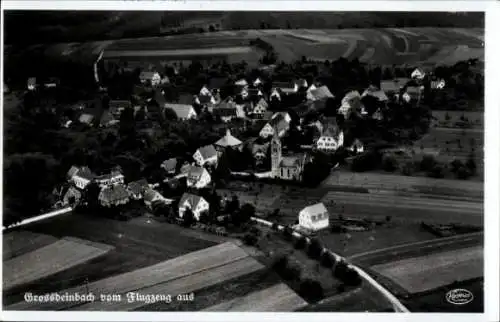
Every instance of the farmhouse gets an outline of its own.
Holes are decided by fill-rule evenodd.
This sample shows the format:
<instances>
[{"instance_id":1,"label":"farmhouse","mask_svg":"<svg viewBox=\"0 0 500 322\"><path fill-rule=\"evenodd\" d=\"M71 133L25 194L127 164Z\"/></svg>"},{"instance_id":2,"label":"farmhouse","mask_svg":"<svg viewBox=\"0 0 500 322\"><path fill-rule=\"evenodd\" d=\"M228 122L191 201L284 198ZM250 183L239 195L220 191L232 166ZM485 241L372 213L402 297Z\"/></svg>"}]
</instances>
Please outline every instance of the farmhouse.
<instances>
[{"instance_id":1,"label":"farmhouse","mask_svg":"<svg viewBox=\"0 0 500 322\"><path fill-rule=\"evenodd\" d=\"M209 204L203 197L187 193L184 193L181 198L179 202L179 217L182 218L187 208L191 209L193 213L196 220L199 220L201 213L209 210Z\"/></svg>"},{"instance_id":2,"label":"farmhouse","mask_svg":"<svg viewBox=\"0 0 500 322\"><path fill-rule=\"evenodd\" d=\"M262 97L253 107L251 113L254 117L262 119L265 113L268 109L268 104Z\"/></svg>"},{"instance_id":3,"label":"farmhouse","mask_svg":"<svg viewBox=\"0 0 500 322\"><path fill-rule=\"evenodd\" d=\"M160 167L164 170L167 174L172 175L176 173L177 165L177 159L175 158L171 158L167 160L163 161Z\"/></svg>"},{"instance_id":4,"label":"farmhouse","mask_svg":"<svg viewBox=\"0 0 500 322\"><path fill-rule=\"evenodd\" d=\"M376 98L381 102L387 102L388 100L388 98L384 91L375 86L371 85L373 86L370 86L365 90L361 96L362 97L371 96Z\"/></svg>"},{"instance_id":5,"label":"farmhouse","mask_svg":"<svg viewBox=\"0 0 500 322\"><path fill-rule=\"evenodd\" d=\"M149 209L153 209L153 204L156 203L160 202L166 204L170 204L172 201L169 199L165 198L157 191L153 189L147 189L144 193L144 203Z\"/></svg>"},{"instance_id":6,"label":"farmhouse","mask_svg":"<svg viewBox=\"0 0 500 322\"><path fill-rule=\"evenodd\" d=\"M149 185L145 178L139 180L131 182L127 185L127 190L129 193L130 198L135 199L133 200L138 200L143 198L143 195L148 188L149 190Z\"/></svg>"},{"instance_id":7,"label":"farmhouse","mask_svg":"<svg viewBox=\"0 0 500 322\"><path fill-rule=\"evenodd\" d=\"M242 146L242 142L231 134L231 132L228 128L225 136L220 139L214 144L217 150L222 151L227 148L232 148L234 149L239 148Z\"/></svg>"},{"instance_id":8,"label":"farmhouse","mask_svg":"<svg viewBox=\"0 0 500 322\"><path fill-rule=\"evenodd\" d=\"M282 156L282 150L281 141L278 135L275 134L271 142L271 170L273 178L278 178L288 180L295 180L299 181L302 179L302 175L306 161L306 154L301 154L293 156Z\"/></svg>"},{"instance_id":9,"label":"farmhouse","mask_svg":"<svg viewBox=\"0 0 500 322\"><path fill-rule=\"evenodd\" d=\"M411 78L414 79L421 80L425 78L426 74L424 70L420 68L416 68L411 74Z\"/></svg>"},{"instance_id":10,"label":"farmhouse","mask_svg":"<svg viewBox=\"0 0 500 322\"><path fill-rule=\"evenodd\" d=\"M342 100L341 105L338 111L339 114L343 114L346 119L351 111L355 111L362 108L361 96L358 91L351 91L346 94Z\"/></svg>"},{"instance_id":11,"label":"farmhouse","mask_svg":"<svg viewBox=\"0 0 500 322\"><path fill-rule=\"evenodd\" d=\"M284 114L280 114L276 113L272 118L261 130L259 134L261 137L266 138L272 136L276 134L280 137L283 137L290 128L290 123L291 119L288 113Z\"/></svg>"},{"instance_id":12,"label":"farmhouse","mask_svg":"<svg viewBox=\"0 0 500 322\"><path fill-rule=\"evenodd\" d=\"M313 84L308 90L306 95L307 99L311 101L324 100L329 98L333 98L334 96L330 91L327 86L322 86L318 88L315 88L311 90L311 87L315 85Z\"/></svg>"},{"instance_id":13,"label":"farmhouse","mask_svg":"<svg viewBox=\"0 0 500 322\"><path fill-rule=\"evenodd\" d=\"M347 151L348 150L355 153L363 153L364 151L364 147L362 143L359 139L355 139L353 143L349 146L347 147Z\"/></svg>"},{"instance_id":14,"label":"farmhouse","mask_svg":"<svg viewBox=\"0 0 500 322\"><path fill-rule=\"evenodd\" d=\"M207 164L209 165L213 165L217 164L218 157L217 152L213 145L208 145L200 148L194 153L193 158L199 166L203 166Z\"/></svg>"},{"instance_id":15,"label":"farmhouse","mask_svg":"<svg viewBox=\"0 0 500 322\"><path fill-rule=\"evenodd\" d=\"M200 189L204 188L209 185L211 181L211 177L207 170L205 168L201 167L194 166L192 167L191 167L187 175L187 186L193 188Z\"/></svg>"},{"instance_id":16,"label":"farmhouse","mask_svg":"<svg viewBox=\"0 0 500 322\"><path fill-rule=\"evenodd\" d=\"M192 105L183 104L167 103L165 105L165 109L169 109L173 110L179 120L186 120L193 119L197 117L197 114Z\"/></svg>"},{"instance_id":17,"label":"farmhouse","mask_svg":"<svg viewBox=\"0 0 500 322\"><path fill-rule=\"evenodd\" d=\"M324 151L335 151L344 144L344 136L343 132L339 130L337 126L331 126L327 126L316 143L316 149Z\"/></svg>"},{"instance_id":18,"label":"farmhouse","mask_svg":"<svg viewBox=\"0 0 500 322\"><path fill-rule=\"evenodd\" d=\"M329 227L329 214L326 208L322 202L317 204L306 207L300 211L298 216L299 222L300 227L308 230L317 231Z\"/></svg>"},{"instance_id":19,"label":"farmhouse","mask_svg":"<svg viewBox=\"0 0 500 322\"><path fill-rule=\"evenodd\" d=\"M139 76L140 82L144 84L147 82L149 82L152 86L156 86L160 84L161 80L161 77L159 73L158 72L150 71L142 71Z\"/></svg>"},{"instance_id":20,"label":"farmhouse","mask_svg":"<svg viewBox=\"0 0 500 322\"><path fill-rule=\"evenodd\" d=\"M93 179L94 181L95 176L92 172L88 167L85 167L77 168L74 166L73 166L68 173L68 177L69 176L71 175L70 179L76 187L82 190L86 188L86 186L92 182ZM75 172L75 168L78 169Z\"/></svg>"},{"instance_id":21,"label":"farmhouse","mask_svg":"<svg viewBox=\"0 0 500 322\"><path fill-rule=\"evenodd\" d=\"M115 185L107 186L103 188L99 194L98 199L101 205L105 207L117 206L127 204L129 201L129 193L125 185L121 184L117 184Z\"/></svg>"}]
</instances>

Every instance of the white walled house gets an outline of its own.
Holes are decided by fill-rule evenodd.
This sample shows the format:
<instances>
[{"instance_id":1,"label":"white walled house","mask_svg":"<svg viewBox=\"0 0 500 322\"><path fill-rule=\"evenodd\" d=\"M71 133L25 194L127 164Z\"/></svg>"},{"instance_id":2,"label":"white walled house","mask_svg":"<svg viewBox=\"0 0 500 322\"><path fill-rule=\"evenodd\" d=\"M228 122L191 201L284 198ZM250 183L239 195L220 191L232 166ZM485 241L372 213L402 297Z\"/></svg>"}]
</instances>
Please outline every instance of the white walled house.
<instances>
[{"instance_id":1,"label":"white walled house","mask_svg":"<svg viewBox=\"0 0 500 322\"><path fill-rule=\"evenodd\" d=\"M121 172L117 171L112 171L111 173L96 177L95 180L98 185L102 187L104 187L119 184L123 184L124 182L124 176Z\"/></svg>"},{"instance_id":2,"label":"white walled house","mask_svg":"<svg viewBox=\"0 0 500 322\"><path fill-rule=\"evenodd\" d=\"M343 146L344 140L344 136L343 132L341 132L336 135L328 131L324 131L327 133L322 134L316 143L316 147L318 150L325 151L335 151L339 148Z\"/></svg>"},{"instance_id":3,"label":"white walled house","mask_svg":"<svg viewBox=\"0 0 500 322\"><path fill-rule=\"evenodd\" d=\"M329 227L329 214L326 208L322 202L317 204L306 207L300 211L299 216L299 226L308 230L317 231Z\"/></svg>"},{"instance_id":4,"label":"white walled house","mask_svg":"<svg viewBox=\"0 0 500 322\"><path fill-rule=\"evenodd\" d=\"M194 166L190 168L190 169L187 176L187 186L193 188L200 189L204 188L209 185L211 181L211 177L207 170L205 168L201 167Z\"/></svg>"},{"instance_id":5,"label":"white walled house","mask_svg":"<svg viewBox=\"0 0 500 322\"><path fill-rule=\"evenodd\" d=\"M181 198L179 204L179 210L178 208L179 217L182 218L185 212L188 207L192 211L196 220L199 220L200 214L205 211L209 211L209 204L203 197L187 193L184 193Z\"/></svg>"},{"instance_id":6,"label":"white walled house","mask_svg":"<svg viewBox=\"0 0 500 322\"><path fill-rule=\"evenodd\" d=\"M199 148L195 153L194 152L193 158L199 166L203 166L207 164L209 165L213 165L217 164L218 157L217 152L214 146L213 145L209 145L207 146Z\"/></svg>"}]
</instances>

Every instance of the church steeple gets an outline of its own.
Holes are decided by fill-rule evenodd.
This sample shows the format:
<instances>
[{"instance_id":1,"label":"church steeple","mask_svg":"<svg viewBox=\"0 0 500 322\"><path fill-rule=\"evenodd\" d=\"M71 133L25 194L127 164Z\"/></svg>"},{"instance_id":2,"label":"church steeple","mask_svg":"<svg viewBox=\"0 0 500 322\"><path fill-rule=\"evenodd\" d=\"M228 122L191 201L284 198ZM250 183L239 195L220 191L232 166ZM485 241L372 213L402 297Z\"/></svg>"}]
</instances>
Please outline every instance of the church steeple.
<instances>
[{"instance_id":1,"label":"church steeple","mask_svg":"<svg viewBox=\"0 0 500 322\"><path fill-rule=\"evenodd\" d=\"M279 173L282 154L282 150L281 141L277 133L277 131L275 131L273 138L271 142L271 163L272 169L271 167L273 177L279 177Z\"/></svg>"}]
</instances>

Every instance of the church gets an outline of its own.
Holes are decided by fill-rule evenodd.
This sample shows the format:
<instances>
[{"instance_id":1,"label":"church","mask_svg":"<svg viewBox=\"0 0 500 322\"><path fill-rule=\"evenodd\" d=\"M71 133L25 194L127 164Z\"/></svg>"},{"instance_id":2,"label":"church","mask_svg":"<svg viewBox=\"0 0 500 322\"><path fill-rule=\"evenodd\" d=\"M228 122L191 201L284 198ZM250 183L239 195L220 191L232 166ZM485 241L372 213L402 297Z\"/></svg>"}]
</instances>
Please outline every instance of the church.
<instances>
[{"instance_id":1,"label":"church","mask_svg":"<svg viewBox=\"0 0 500 322\"><path fill-rule=\"evenodd\" d=\"M282 148L281 141L278 135L275 134L271 142L271 163L272 177L287 180L292 180L301 181L303 172L307 159L307 154L304 153L300 154L285 156L282 155Z\"/></svg>"}]
</instances>

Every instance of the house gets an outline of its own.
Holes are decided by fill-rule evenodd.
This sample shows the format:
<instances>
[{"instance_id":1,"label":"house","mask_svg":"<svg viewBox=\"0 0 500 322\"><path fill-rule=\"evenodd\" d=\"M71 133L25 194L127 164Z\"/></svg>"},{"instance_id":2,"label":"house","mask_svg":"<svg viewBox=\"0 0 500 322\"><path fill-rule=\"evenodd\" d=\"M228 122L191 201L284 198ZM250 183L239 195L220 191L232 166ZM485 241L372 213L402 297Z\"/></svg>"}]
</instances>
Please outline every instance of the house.
<instances>
[{"instance_id":1,"label":"house","mask_svg":"<svg viewBox=\"0 0 500 322\"><path fill-rule=\"evenodd\" d=\"M371 85L373 86L370 86L365 90L361 96L362 98L367 96L371 96L376 98L381 102L387 102L388 100L388 98L384 91L375 86Z\"/></svg>"},{"instance_id":2,"label":"house","mask_svg":"<svg viewBox=\"0 0 500 322\"><path fill-rule=\"evenodd\" d=\"M181 198L179 202L179 217L182 218L187 208L191 209L193 213L196 220L199 220L200 214L206 211L209 211L209 204L203 197L188 193L184 193Z\"/></svg>"},{"instance_id":3,"label":"house","mask_svg":"<svg viewBox=\"0 0 500 322\"><path fill-rule=\"evenodd\" d=\"M421 80L425 78L426 74L424 70L420 68L416 68L411 74L411 78L414 79Z\"/></svg>"},{"instance_id":4,"label":"house","mask_svg":"<svg viewBox=\"0 0 500 322\"><path fill-rule=\"evenodd\" d=\"M278 178L286 180L294 180L298 181L302 180L302 175L307 158L306 154L301 154L293 156L282 156L282 149L281 140L279 136L275 134L271 142L271 170L273 178Z\"/></svg>"},{"instance_id":5,"label":"house","mask_svg":"<svg viewBox=\"0 0 500 322\"><path fill-rule=\"evenodd\" d=\"M173 110L179 120L185 120L194 119L198 116L193 106L191 105L184 104L166 103L164 108Z\"/></svg>"},{"instance_id":6,"label":"house","mask_svg":"<svg viewBox=\"0 0 500 322\"><path fill-rule=\"evenodd\" d=\"M86 188L88 184L89 184L94 180L95 176L92 172L88 167L84 167L78 168L76 172L74 170L75 167L73 166L68 173L68 176L71 175L70 179L77 188L82 190Z\"/></svg>"},{"instance_id":7,"label":"house","mask_svg":"<svg viewBox=\"0 0 500 322\"><path fill-rule=\"evenodd\" d=\"M231 134L231 130L227 129L225 136L220 139L214 144L216 148L217 149L221 151L227 148L232 148L234 149L239 148L242 146L242 142Z\"/></svg>"},{"instance_id":8,"label":"house","mask_svg":"<svg viewBox=\"0 0 500 322\"><path fill-rule=\"evenodd\" d=\"M298 218L300 227L308 230L317 231L329 227L329 215L328 211L323 203L318 203L313 205L306 207L299 212Z\"/></svg>"},{"instance_id":9,"label":"house","mask_svg":"<svg viewBox=\"0 0 500 322\"><path fill-rule=\"evenodd\" d=\"M358 91L351 91L346 94L342 100L341 105L338 111L339 114L343 114L346 119L349 115L351 111L355 111L362 108L361 96Z\"/></svg>"},{"instance_id":10,"label":"house","mask_svg":"<svg viewBox=\"0 0 500 322\"><path fill-rule=\"evenodd\" d=\"M102 175L95 177L95 181L99 186L103 187L115 185L124 183L124 176L120 171L116 170L112 170L110 173Z\"/></svg>"},{"instance_id":11,"label":"house","mask_svg":"<svg viewBox=\"0 0 500 322\"><path fill-rule=\"evenodd\" d=\"M336 151L338 148L343 146L344 142L344 135L342 131L340 131L338 127L333 125L329 125L322 132L321 136L319 138L316 142L316 149L324 151Z\"/></svg>"},{"instance_id":12,"label":"house","mask_svg":"<svg viewBox=\"0 0 500 322\"><path fill-rule=\"evenodd\" d=\"M272 136L276 134L280 137L282 137L286 134L290 127L291 118L288 113L283 114L279 113L275 113L269 122L264 125L259 134L261 137L266 138Z\"/></svg>"},{"instance_id":13,"label":"house","mask_svg":"<svg viewBox=\"0 0 500 322\"><path fill-rule=\"evenodd\" d=\"M256 87L262 86L263 84L263 82L261 78L257 77L253 82L253 86Z\"/></svg>"},{"instance_id":14,"label":"house","mask_svg":"<svg viewBox=\"0 0 500 322\"><path fill-rule=\"evenodd\" d=\"M109 105L109 110L112 114L113 116L118 117L119 117L124 110L128 108L132 108L132 103L128 100L110 100Z\"/></svg>"},{"instance_id":15,"label":"house","mask_svg":"<svg viewBox=\"0 0 500 322\"><path fill-rule=\"evenodd\" d=\"M82 113L78 119L79 122L87 125L90 126L93 124L94 119L94 115L87 113Z\"/></svg>"},{"instance_id":16,"label":"house","mask_svg":"<svg viewBox=\"0 0 500 322\"><path fill-rule=\"evenodd\" d=\"M154 203L161 202L165 204L169 204L173 201L171 200L166 198L157 191L153 189L149 188L144 192L143 197L144 203L151 211Z\"/></svg>"},{"instance_id":17,"label":"house","mask_svg":"<svg viewBox=\"0 0 500 322\"><path fill-rule=\"evenodd\" d=\"M236 104L232 99L228 99L213 108L212 112L215 116L219 116L223 122L228 122L235 118L244 118L245 116L244 106Z\"/></svg>"},{"instance_id":18,"label":"house","mask_svg":"<svg viewBox=\"0 0 500 322\"><path fill-rule=\"evenodd\" d=\"M177 165L177 159L175 158L171 158L167 160L163 161L160 167L165 170L167 174L172 175L176 173Z\"/></svg>"},{"instance_id":19,"label":"house","mask_svg":"<svg viewBox=\"0 0 500 322\"><path fill-rule=\"evenodd\" d=\"M159 73L158 72L150 71L142 71L139 76L140 82L144 84L149 81L152 86L156 86L160 84L162 79Z\"/></svg>"},{"instance_id":20,"label":"house","mask_svg":"<svg viewBox=\"0 0 500 322\"><path fill-rule=\"evenodd\" d=\"M142 199L145 192L145 191L149 189L149 185L146 179L145 180L144 178L139 180L131 182L127 185L127 190L129 193L131 199L137 200Z\"/></svg>"},{"instance_id":21,"label":"house","mask_svg":"<svg viewBox=\"0 0 500 322\"><path fill-rule=\"evenodd\" d=\"M63 205L68 206L73 206L77 204L78 204L82 197L82 193L77 189L76 188L71 186L66 192L63 197Z\"/></svg>"},{"instance_id":22,"label":"house","mask_svg":"<svg viewBox=\"0 0 500 322\"><path fill-rule=\"evenodd\" d=\"M195 96L194 99L194 104L200 105L203 106L212 106L218 103L219 101L216 96L213 95L209 92L208 94L204 94L200 93L200 94Z\"/></svg>"},{"instance_id":23,"label":"house","mask_svg":"<svg viewBox=\"0 0 500 322\"><path fill-rule=\"evenodd\" d=\"M445 80L443 79L434 79L436 80L431 80L431 89L437 89L439 90L444 88L446 84Z\"/></svg>"},{"instance_id":24,"label":"house","mask_svg":"<svg viewBox=\"0 0 500 322\"><path fill-rule=\"evenodd\" d=\"M115 184L117 185L112 185L104 187L99 194L98 199L101 205L105 207L109 207L123 205L128 203L130 199L129 198L129 193L125 185L121 184Z\"/></svg>"},{"instance_id":25,"label":"house","mask_svg":"<svg viewBox=\"0 0 500 322\"><path fill-rule=\"evenodd\" d=\"M362 143L359 139L355 139L353 143L349 146L347 147L347 151L348 150L355 153L363 153L364 151L364 147Z\"/></svg>"},{"instance_id":26,"label":"house","mask_svg":"<svg viewBox=\"0 0 500 322\"><path fill-rule=\"evenodd\" d=\"M38 86L36 77L30 77L29 79L28 77L27 84L27 89L31 91L36 89L37 85Z\"/></svg>"},{"instance_id":27,"label":"house","mask_svg":"<svg viewBox=\"0 0 500 322\"><path fill-rule=\"evenodd\" d=\"M240 95L242 99L246 100L247 99L254 101L255 101L263 97L264 96L263 92L259 89L255 88L242 88L238 95Z\"/></svg>"},{"instance_id":28,"label":"house","mask_svg":"<svg viewBox=\"0 0 500 322\"><path fill-rule=\"evenodd\" d=\"M210 165L216 165L217 163L218 157L217 152L213 145L209 145L196 149L198 150L194 153L193 157L196 162L199 166L203 166L207 164Z\"/></svg>"},{"instance_id":29,"label":"house","mask_svg":"<svg viewBox=\"0 0 500 322\"><path fill-rule=\"evenodd\" d=\"M205 168L196 166L192 166L189 171L187 175L187 185L188 187L192 187L197 189L201 189L204 188L209 185L211 181L211 177L207 170Z\"/></svg>"},{"instance_id":30,"label":"house","mask_svg":"<svg viewBox=\"0 0 500 322\"><path fill-rule=\"evenodd\" d=\"M253 108L251 112L252 115L257 118L263 118L263 117L269 106L267 102L262 98L253 106Z\"/></svg>"},{"instance_id":31,"label":"house","mask_svg":"<svg viewBox=\"0 0 500 322\"><path fill-rule=\"evenodd\" d=\"M245 79L240 79L234 83L236 86L246 88L244 87L248 87L249 84L248 83Z\"/></svg>"},{"instance_id":32,"label":"house","mask_svg":"<svg viewBox=\"0 0 500 322\"><path fill-rule=\"evenodd\" d=\"M112 126L119 123L119 119L116 119L109 110L104 110L99 120L99 127L103 127Z\"/></svg>"},{"instance_id":33,"label":"house","mask_svg":"<svg viewBox=\"0 0 500 322\"><path fill-rule=\"evenodd\" d=\"M308 90L306 96L308 100L313 101L321 100L325 100L329 98L333 98L334 96L330 91L327 86L322 86L320 87L311 89L311 86ZM314 86L314 85L315 84L311 85Z\"/></svg>"}]
</instances>

